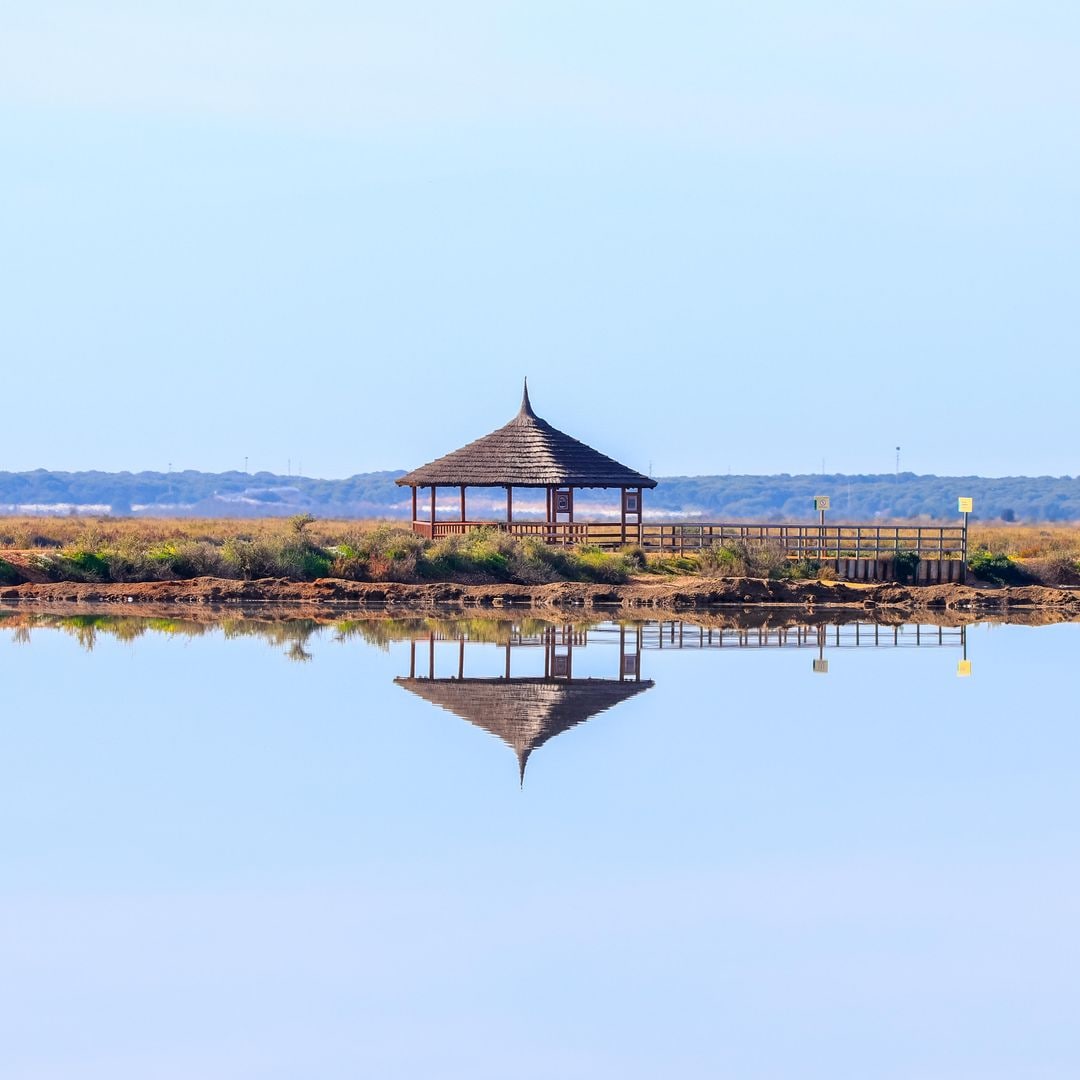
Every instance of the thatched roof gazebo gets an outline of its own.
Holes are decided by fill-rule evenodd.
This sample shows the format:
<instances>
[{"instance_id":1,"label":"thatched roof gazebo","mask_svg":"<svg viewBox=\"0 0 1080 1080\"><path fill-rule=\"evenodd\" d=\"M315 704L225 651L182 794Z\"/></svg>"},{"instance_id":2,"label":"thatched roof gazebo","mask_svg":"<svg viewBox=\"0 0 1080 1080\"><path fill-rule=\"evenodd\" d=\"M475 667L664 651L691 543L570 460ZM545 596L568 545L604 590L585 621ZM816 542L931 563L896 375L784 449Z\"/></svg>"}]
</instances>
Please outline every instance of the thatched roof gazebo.
<instances>
[{"instance_id":1,"label":"thatched roof gazebo","mask_svg":"<svg viewBox=\"0 0 1080 1080\"><path fill-rule=\"evenodd\" d=\"M656 487L656 481L623 465L553 427L532 410L526 381L520 411L510 422L495 431L394 481L412 489L412 530L430 539L466 532L473 528L493 525L518 535L535 535L550 542L626 543L628 539L640 540L643 489ZM619 523L574 522L574 491L583 488L617 488L622 492ZM467 487L506 488L506 522L470 521L466 513ZM513 521L513 489L543 489L546 493L546 512L544 521ZM438 487L457 487L460 492L460 518L452 521L437 521L436 500ZM430 513L427 520L418 519L418 492L419 488L430 488Z\"/></svg>"}]
</instances>

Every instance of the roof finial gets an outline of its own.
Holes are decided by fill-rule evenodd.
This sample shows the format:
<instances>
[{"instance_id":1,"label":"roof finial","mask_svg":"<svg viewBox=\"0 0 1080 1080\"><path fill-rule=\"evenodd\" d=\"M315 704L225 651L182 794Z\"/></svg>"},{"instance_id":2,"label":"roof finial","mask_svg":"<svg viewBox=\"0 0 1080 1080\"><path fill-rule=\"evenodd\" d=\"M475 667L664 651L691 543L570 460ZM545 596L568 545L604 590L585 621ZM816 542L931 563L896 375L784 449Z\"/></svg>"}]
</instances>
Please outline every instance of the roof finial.
<instances>
[{"instance_id":1,"label":"roof finial","mask_svg":"<svg viewBox=\"0 0 1080 1080\"><path fill-rule=\"evenodd\" d=\"M531 405L528 392L527 377L525 377L524 384L523 396L519 415L536 418Z\"/></svg>"}]
</instances>

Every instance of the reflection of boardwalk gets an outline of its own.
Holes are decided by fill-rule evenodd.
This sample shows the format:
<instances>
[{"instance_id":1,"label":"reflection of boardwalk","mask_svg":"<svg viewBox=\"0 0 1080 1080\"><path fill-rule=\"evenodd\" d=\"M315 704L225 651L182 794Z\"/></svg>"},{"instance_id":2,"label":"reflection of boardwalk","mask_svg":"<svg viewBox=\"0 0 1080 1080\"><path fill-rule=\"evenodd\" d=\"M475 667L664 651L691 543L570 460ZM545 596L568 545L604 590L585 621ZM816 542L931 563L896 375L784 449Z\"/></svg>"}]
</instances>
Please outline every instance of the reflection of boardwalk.
<instances>
[{"instance_id":1,"label":"reflection of boardwalk","mask_svg":"<svg viewBox=\"0 0 1080 1080\"><path fill-rule=\"evenodd\" d=\"M595 679L510 678L456 679L396 678L397 685L497 736L513 749L518 759L522 783L528 756L551 738L653 686L652 681L630 681Z\"/></svg>"},{"instance_id":2,"label":"reflection of boardwalk","mask_svg":"<svg viewBox=\"0 0 1080 1080\"><path fill-rule=\"evenodd\" d=\"M883 625L872 622L850 622L832 625L820 624L779 627L731 628L710 628L675 620L661 623L647 623L642 628L642 649L770 648L938 647L964 648L966 641L966 626L946 627L915 624L907 625ZM610 632L598 627L591 635L600 636Z\"/></svg>"}]
</instances>

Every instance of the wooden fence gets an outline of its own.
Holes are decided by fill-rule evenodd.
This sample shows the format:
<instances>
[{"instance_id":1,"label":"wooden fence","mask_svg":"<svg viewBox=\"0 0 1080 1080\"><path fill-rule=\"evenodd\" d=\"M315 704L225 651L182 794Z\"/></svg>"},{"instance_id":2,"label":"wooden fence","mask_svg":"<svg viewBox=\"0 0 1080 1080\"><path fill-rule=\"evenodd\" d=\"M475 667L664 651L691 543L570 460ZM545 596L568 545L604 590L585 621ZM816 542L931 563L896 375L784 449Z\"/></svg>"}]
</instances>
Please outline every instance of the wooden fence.
<instances>
[{"instance_id":1,"label":"wooden fence","mask_svg":"<svg viewBox=\"0 0 1080 1080\"><path fill-rule=\"evenodd\" d=\"M587 544L609 549L637 543L649 552L690 553L714 546L744 543L759 546L772 546L791 559L837 560L844 559L888 559L899 551L918 556L920 560L964 560L967 552L966 529L962 526L924 526L765 524L694 522L671 523L651 522L623 525L619 522L547 522L537 521L501 522L413 522L414 531L432 540L462 534L478 528L491 527L518 537L533 537L552 544Z\"/></svg>"}]
</instances>

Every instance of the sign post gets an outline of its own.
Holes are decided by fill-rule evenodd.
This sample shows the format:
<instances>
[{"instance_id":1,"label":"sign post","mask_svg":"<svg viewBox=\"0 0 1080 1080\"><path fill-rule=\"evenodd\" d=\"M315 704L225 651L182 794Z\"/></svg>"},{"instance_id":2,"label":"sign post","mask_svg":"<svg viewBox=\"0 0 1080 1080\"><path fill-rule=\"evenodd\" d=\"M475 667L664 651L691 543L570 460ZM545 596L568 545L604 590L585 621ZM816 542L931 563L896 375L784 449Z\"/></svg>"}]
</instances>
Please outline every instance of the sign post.
<instances>
[{"instance_id":1,"label":"sign post","mask_svg":"<svg viewBox=\"0 0 1080 1080\"><path fill-rule=\"evenodd\" d=\"M963 658L957 663L957 677L970 677L972 674L972 664L967 655L966 627L962 626L960 627L963 652Z\"/></svg>"},{"instance_id":2,"label":"sign post","mask_svg":"<svg viewBox=\"0 0 1080 1080\"><path fill-rule=\"evenodd\" d=\"M966 583L968 551L968 530L969 516L973 509L973 497L958 497L958 512L963 515L962 556L963 563L961 573L961 581Z\"/></svg>"},{"instance_id":3,"label":"sign post","mask_svg":"<svg viewBox=\"0 0 1080 1080\"><path fill-rule=\"evenodd\" d=\"M825 531L825 513L830 507L830 496L814 496L814 508L819 514L819 543L818 556L819 560L824 559L825 555L824 551Z\"/></svg>"},{"instance_id":4,"label":"sign post","mask_svg":"<svg viewBox=\"0 0 1080 1080\"><path fill-rule=\"evenodd\" d=\"M825 635L825 629L820 625L818 629L819 647L819 657L812 662L812 669L815 674L828 674L829 668L829 662L824 657Z\"/></svg>"}]
</instances>

